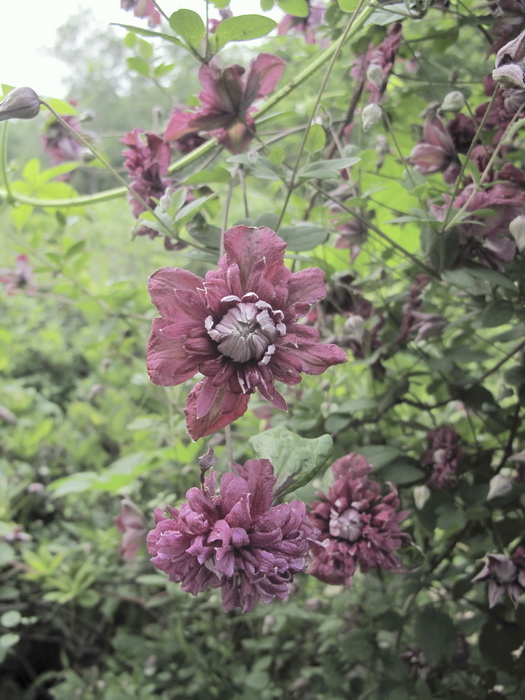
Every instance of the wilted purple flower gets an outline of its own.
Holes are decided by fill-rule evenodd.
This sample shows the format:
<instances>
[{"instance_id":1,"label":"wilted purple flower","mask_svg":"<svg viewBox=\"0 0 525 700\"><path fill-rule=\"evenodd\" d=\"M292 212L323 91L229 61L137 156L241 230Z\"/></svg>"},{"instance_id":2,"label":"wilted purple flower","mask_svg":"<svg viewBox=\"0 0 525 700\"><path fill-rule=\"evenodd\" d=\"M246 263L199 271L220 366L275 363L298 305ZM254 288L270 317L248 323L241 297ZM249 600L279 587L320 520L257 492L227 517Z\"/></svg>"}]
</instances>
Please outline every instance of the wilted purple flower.
<instances>
[{"instance_id":1,"label":"wilted purple flower","mask_svg":"<svg viewBox=\"0 0 525 700\"><path fill-rule=\"evenodd\" d=\"M493 14L495 22L492 28L493 35L497 37L490 49L490 52L496 52L505 44L514 37L518 35L525 27L525 0L496 0Z\"/></svg>"},{"instance_id":2,"label":"wilted purple flower","mask_svg":"<svg viewBox=\"0 0 525 700\"><path fill-rule=\"evenodd\" d=\"M370 93L370 102L378 103L384 94L395 60L403 39L401 23L396 22L391 24L383 41L378 46L370 45L367 51L364 55L358 57L354 66L351 71L351 75L357 80L362 80L364 76L369 75L368 71L370 66L377 66L381 72L381 78L378 79L379 73L376 69L376 76L373 82L368 80L366 88Z\"/></svg>"},{"instance_id":3,"label":"wilted purple flower","mask_svg":"<svg viewBox=\"0 0 525 700\"><path fill-rule=\"evenodd\" d=\"M121 140L128 148L123 151L124 165L130 177L132 189L150 206L155 206L154 199L160 199L171 182L169 178L162 177L167 174L170 161L171 150L170 145L159 136L150 132L144 132L141 128L137 128L126 134ZM129 200L132 208L133 213L136 217L144 211L144 207L137 200L130 196Z\"/></svg>"},{"instance_id":4,"label":"wilted purple flower","mask_svg":"<svg viewBox=\"0 0 525 700\"><path fill-rule=\"evenodd\" d=\"M122 540L119 547L119 554L126 562L131 562L135 559L141 545L144 543L146 534L146 521L143 513L129 498L124 497L121 502L121 508L119 514L114 521L117 528L124 533Z\"/></svg>"},{"instance_id":5,"label":"wilted purple flower","mask_svg":"<svg viewBox=\"0 0 525 700\"><path fill-rule=\"evenodd\" d=\"M492 74L493 79L505 88L512 88L514 87L525 88L524 76L525 60L525 31L501 47L497 53L495 64L495 68Z\"/></svg>"},{"instance_id":6,"label":"wilted purple flower","mask_svg":"<svg viewBox=\"0 0 525 700\"><path fill-rule=\"evenodd\" d=\"M261 54L252 63L247 78L243 79L245 69L237 64L221 69L214 65L202 65L199 71L199 78L203 88L199 95L202 108L193 112L174 112L168 124L165 136L166 140L170 141L194 132L208 131L232 153L240 153L245 150L255 134L255 122L250 113L254 110L250 107L256 99L264 97L274 90L285 67L285 62L279 57L269 54Z\"/></svg>"},{"instance_id":7,"label":"wilted purple flower","mask_svg":"<svg viewBox=\"0 0 525 700\"><path fill-rule=\"evenodd\" d=\"M305 17L297 17L292 15L286 14L279 24L277 30L279 35L283 35L293 30L303 34L307 43L312 45L316 43L316 30L323 24L326 11L326 7L322 5L311 5L308 1L309 9L309 14Z\"/></svg>"},{"instance_id":8,"label":"wilted purple flower","mask_svg":"<svg viewBox=\"0 0 525 700\"><path fill-rule=\"evenodd\" d=\"M86 148L76 139L71 134L60 121L53 119L46 124L40 138L43 144L44 151L50 156L51 163L55 165L71 161L82 160L86 153ZM73 131L80 133L80 125L76 117L69 115L65 115L60 118L65 121Z\"/></svg>"},{"instance_id":9,"label":"wilted purple flower","mask_svg":"<svg viewBox=\"0 0 525 700\"><path fill-rule=\"evenodd\" d=\"M434 489L439 489L456 486L457 482L457 468L463 457L463 452L459 444L460 439L456 431L449 427L445 426L440 427L427 433L427 438L429 442L429 449L423 454L422 461L422 465L432 467L432 471L430 476L426 483L429 488Z\"/></svg>"},{"instance_id":10,"label":"wilted purple flower","mask_svg":"<svg viewBox=\"0 0 525 700\"><path fill-rule=\"evenodd\" d=\"M458 257L462 260L477 260L481 263L497 267L501 262L506 263L512 262L516 253L516 243L509 230L509 223L519 215L525 213L525 179L523 173L507 162L501 170L493 175L498 182L480 191L473 183L468 184L453 201L452 208L461 209L466 204L466 211L472 213L467 220L458 225L460 249ZM449 197L445 196L445 206L430 206L437 219L443 219L450 205ZM491 209L495 213L486 213Z\"/></svg>"},{"instance_id":11,"label":"wilted purple flower","mask_svg":"<svg viewBox=\"0 0 525 700\"><path fill-rule=\"evenodd\" d=\"M0 284L4 284L6 292L10 296L14 294L19 290L23 290L30 294L37 290L33 283L34 279L32 268L29 262L28 256L22 253L16 257L16 261L14 270L4 268L0 269Z\"/></svg>"},{"instance_id":12,"label":"wilted purple flower","mask_svg":"<svg viewBox=\"0 0 525 700\"><path fill-rule=\"evenodd\" d=\"M321 374L331 365L346 362L346 353L336 345L319 343L319 331L296 322L326 293L322 270L311 268L293 273L283 264L286 243L270 229L235 226L224 233L225 254L219 261L217 271L209 271L204 278L178 268L163 268L152 275L149 282L150 295L162 317L154 319L147 352L147 367L152 382L164 386L180 384L199 372L205 376L188 395L185 409L189 434L195 439L221 429L243 415L247 408L249 397L256 389L278 409L287 410L286 402L274 385L275 379L293 386L301 381L300 373Z\"/></svg>"},{"instance_id":13,"label":"wilted purple flower","mask_svg":"<svg viewBox=\"0 0 525 700\"><path fill-rule=\"evenodd\" d=\"M450 185L454 182L460 170L460 165L455 146L450 134L443 124L440 118L434 115L426 118L423 128L423 140L414 147L410 155L409 160L413 167L424 175L428 175L438 172L443 173L444 180Z\"/></svg>"},{"instance_id":14,"label":"wilted purple flower","mask_svg":"<svg viewBox=\"0 0 525 700\"><path fill-rule=\"evenodd\" d=\"M148 18L148 24L151 26L155 26L161 24L161 18L160 14L151 0L121 0L121 8L127 11L132 10L135 16L139 18Z\"/></svg>"},{"instance_id":15,"label":"wilted purple flower","mask_svg":"<svg viewBox=\"0 0 525 700\"><path fill-rule=\"evenodd\" d=\"M352 453L335 461L332 470L335 480L327 495L319 492L320 500L312 502L310 516L313 524L321 533L318 541L309 543L313 560L308 572L327 583L350 585L358 563L362 572L366 572L377 567L387 570L402 571L404 567L394 553L408 539L408 535L400 531L399 524L408 515L407 511L397 512L400 504L396 488L390 483L391 493L381 497L381 487L377 482L367 479L372 467L363 456Z\"/></svg>"},{"instance_id":16,"label":"wilted purple flower","mask_svg":"<svg viewBox=\"0 0 525 700\"><path fill-rule=\"evenodd\" d=\"M156 527L148 535L147 542L154 566L168 574L170 581L181 582L183 590L195 595L207 588L221 588L223 607L227 612L239 606L244 613L252 610L259 599L264 603L287 597L294 575L305 568L308 549L307 538L313 533L307 519L305 504L297 500L272 506L273 491L276 481L272 464L266 459L246 461L245 465L232 464L233 471L222 475L219 494L215 493L215 473L211 473L205 480L203 489L193 488L186 493L187 502L178 509L168 506L169 518L158 508L155 512Z\"/></svg>"},{"instance_id":17,"label":"wilted purple flower","mask_svg":"<svg viewBox=\"0 0 525 700\"><path fill-rule=\"evenodd\" d=\"M497 145L500 141L517 112L522 110L525 104L525 90L517 89L515 87L508 89L500 89L494 99L489 113L484 123L486 129L497 129L492 140L493 145ZM492 76L487 76L484 80L485 91L487 95L492 96L497 86ZM475 112L475 117L478 122L482 121L491 103L488 101L478 106Z\"/></svg>"},{"instance_id":18,"label":"wilted purple flower","mask_svg":"<svg viewBox=\"0 0 525 700\"><path fill-rule=\"evenodd\" d=\"M490 608L495 607L506 591L515 607L517 607L520 595L525 591L525 549L520 546L510 558L500 554L487 554L487 561L481 572L472 580L475 582L488 580L489 584L488 593Z\"/></svg>"}]
</instances>

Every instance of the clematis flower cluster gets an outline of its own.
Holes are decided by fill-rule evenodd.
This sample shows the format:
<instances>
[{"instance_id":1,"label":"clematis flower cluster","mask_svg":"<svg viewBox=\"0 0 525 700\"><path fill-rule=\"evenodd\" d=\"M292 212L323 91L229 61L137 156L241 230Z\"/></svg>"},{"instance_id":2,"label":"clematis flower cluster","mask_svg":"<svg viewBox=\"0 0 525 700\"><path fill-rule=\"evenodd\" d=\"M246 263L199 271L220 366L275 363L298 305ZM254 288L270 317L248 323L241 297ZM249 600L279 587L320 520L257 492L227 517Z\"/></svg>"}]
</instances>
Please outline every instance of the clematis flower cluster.
<instances>
[{"instance_id":1,"label":"clematis flower cluster","mask_svg":"<svg viewBox=\"0 0 525 700\"><path fill-rule=\"evenodd\" d=\"M55 165L71 161L81 160L88 156L88 150L76 139L72 135L60 121L53 119L47 123L41 136L44 151L49 155L52 164ZM69 115L65 115L61 117L69 126L74 131L80 133L80 124L76 117Z\"/></svg>"},{"instance_id":2,"label":"clematis flower cluster","mask_svg":"<svg viewBox=\"0 0 525 700\"><path fill-rule=\"evenodd\" d=\"M167 141L176 140L191 133L207 131L232 153L237 154L245 150L255 134L255 124L252 114L253 110L252 105L255 100L266 96L274 90L285 67L285 62L278 57L270 54L261 54L252 63L246 78L244 78L245 69L239 65L235 64L222 69L213 64L201 66L198 77L204 89L199 93L201 108L192 112L174 111L167 126L165 137Z\"/></svg>"},{"instance_id":3,"label":"clematis flower cluster","mask_svg":"<svg viewBox=\"0 0 525 700\"><path fill-rule=\"evenodd\" d=\"M396 488L390 483L390 493L382 497L380 485L367 477L373 468L363 456L352 453L335 461L331 468L335 481L327 495L319 491L319 499L310 505L312 523L320 532L319 539L310 543L312 562L308 572L326 583L350 585L358 565L363 573L378 568L400 572L404 570L401 562L394 553L410 538L400 530L399 523L406 518L408 511L399 511L400 503Z\"/></svg>"},{"instance_id":4,"label":"clematis flower cluster","mask_svg":"<svg viewBox=\"0 0 525 700\"><path fill-rule=\"evenodd\" d=\"M492 608L498 603L506 592L516 608L521 595L525 590L525 549L519 546L510 558L500 554L488 554L486 563L483 569L473 580L475 582L488 581L488 589L489 607Z\"/></svg>"},{"instance_id":5,"label":"clematis flower cluster","mask_svg":"<svg viewBox=\"0 0 525 700\"><path fill-rule=\"evenodd\" d=\"M323 373L329 366L347 361L346 353L336 345L319 343L319 331L296 321L309 312L312 304L325 296L324 273L315 267L292 273L284 264L285 242L267 227L254 228L239 225L224 232L225 255L219 260L217 271L210 271L202 278L181 268L162 268L152 275L149 282L150 295L161 316L153 321L147 352L147 368L152 382L165 386L178 385L200 372L205 377L189 392L185 408L187 427L192 438L196 439L221 429L243 415L247 409L249 398L256 390L276 408L286 410L286 401L273 384L276 380L292 386L301 382L301 372L315 375Z\"/></svg>"},{"instance_id":6,"label":"clematis flower cluster","mask_svg":"<svg viewBox=\"0 0 525 700\"><path fill-rule=\"evenodd\" d=\"M308 551L308 539L313 533L307 517L305 504L297 500L272 506L274 488L276 481L272 464L267 460L248 460L244 465L232 464L233 471L222 475L218 494L215 488L215 472L211 473L204 481L203 488L192 487L186 494L187 501L179 509L167 506L168 518L159 508L155 512L156 527L148 534L147 544L154 565L169 575L169 580L180 583L183 590L195 595L209 588L221 588L223 607L227 612L239 607L244 612L252 611L258 600L268 603L276 598L282 600L288 596L295 574L304 570Z\"/></svg>"}]
</instances>

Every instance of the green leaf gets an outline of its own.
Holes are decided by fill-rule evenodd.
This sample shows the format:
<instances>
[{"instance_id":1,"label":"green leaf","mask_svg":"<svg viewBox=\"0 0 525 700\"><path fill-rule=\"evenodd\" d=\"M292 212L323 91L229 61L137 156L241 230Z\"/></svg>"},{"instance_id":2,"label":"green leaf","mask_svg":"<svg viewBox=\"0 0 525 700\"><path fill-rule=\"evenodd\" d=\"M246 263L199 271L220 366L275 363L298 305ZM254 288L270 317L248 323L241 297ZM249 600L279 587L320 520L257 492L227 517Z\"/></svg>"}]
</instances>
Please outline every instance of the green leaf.
<instances>
[{"instance_id":1,"label":"green leaf","mask_svg":"<svg viewBox=\"0 0 525 700\"><path fill-rule=\"evenodd\" d=\"M175 223L181 226L195 217L199 210L203 208L205 204L216 196L214 193L205 197L200 198L193 201L184 206L179 210L174 219Z\"/></svg>"},{"instance_id":2,"label":"green leaf","mask_svg":"<svg viewBox=\"0 0 525 700\"><path fill-rule=\"evenodd\" d=\"M182 9L175 12L170 16L169 21L170 26L173 31L180 36L193 48L198 49L205 35L205 26L199 14L191 10L186 9Z\"/></svg>"},{"instance_id":3,"label":"green leaf","mask_svg":"<svg viewBox=\"0 0 525 700\"><path fill-rule=\"evenodd\" d=\"M457 633L453 623L449 616L440 610L429 606L420 611L417 615L415 623L415 634L418 645L421 649L431 667L435 666L444 658L452 654L455 650L457 643Z\"/></svg>"},{"instance_id":4,"label":"green leaf","mask_svg":"<svg viewBox=\"0 0 525 700\"><path fill-rule=\"evenodd\" d=\"M501 273L495 270L481 266L467 266L466 268L469 274L475 278L488 281L491 284L504 287L504 288L516 291L516 286L510 279Z\"/></svg>"},{"instance_id":5,"label":"green leaf","mask_svg":"<svg viewBox=\"0 0 525 700\"><path fill-rule=\"evenodd\" d=\"M399 460L395 460L381 469L381 477L386 481L390 481L397 485L402 485L414 483L422 480L425 476L424 472L406 460L401 459Z\"/></svg>"},{"instance_id":6,"label":"green leaf","mask_svg":"<svg viewBox=\"0 0 525 700\"><path fill-rule=\"evenodd\" d=\"M385 466L391 463L401 455L400 451L394 447L382 445L369 445L358 448L356 451L357 452L365 457L376 470L381 469Z\"/></svg>"},{"instance_id":7,"label":"green leaf","mask_svg":"<svg viewBox=\"0 0 525 700\"><path fill-rule=\"evenodd\" d=\"M299 176L301 180L312 179L327 179L340 178L340 170L354 165L360 161L359 157L316 161L309 164L299 171Z\"/></svg>"},{"instance_id":8,"label":"green leaf","mask_svg":"<svg viewBox=\"0 0 525 700\"><path fill-rule=\"evenodd\" d=\"M144 77L148 77L151 71L151 67L149 62L139 57L130 57L126 59L127 65L130 70L133 70Z\"/></svg>"},{"instance_id":9,"label":"green leaf","mask_svg":"<svg viewBox=\"0 0 525 700\"><path fill-rule=\"evenodd\" d=\"M304 18L308 17L309 13L309 6L306 0L278 0L278 4L281 9L286 13L294 16Z\"/></svg>"},{"instance_id":10,"label":"green leaf","mask_svg":"<svg viewBox=\"0 0 525 700\"><path fill-rule=\"evenodd\" d=\"M110 27L111 26L116 26L121 27L132 33L143 36L158 38L160 38L164 40L175 44L178 46L187 50L183 43L176 37L171 35L146 29L141 27L119 23L111 23Z\"/></svg>"},{"instance_id":11,"label":"green leaf","mask_svg":"<svg viewBox=\"0 0 525 700\"><path fill-rule=\"evenodd\" d=\"M276 22L270 18L259 15L242 15L226 19L219 24L216 31L215 36L218 43L218 49L230 42L237 41L245 41L265 36L277 26Z\"/></svg>"},{"instance_id":12,"label":"green leaf","mask_svg":"<svg viewBox=\"0 0 525 700\"><path fill-rule=\"evenodd\" d=\"M338 4L341 11L351 13L355 12L359 3L359 0L338 0Z\"/></svg>"},{"instance_id":13,"label":"green leaf","mask_svg":"<svg viewBox=\"0 0 525 700\"><path fill-rule=\"evenodd\" d=\"M333 442L331 436L327 435L312 439L300 437L283 426L278 426L248 439L257 457L261 459L269 459L273 464L277 478L277 489L280 497L292 492L310 482L323 468L331 456L333 447Z\"/></svg>"},{"instance_id":14,"label":"green leaf","mask_svg":"<svg viewBox=\"0 0 525 700\"><path fill-rule=\"evenodd\" d=\"M309 129L305 144L305 148L308 153L313 154L322 150L326 143L326 134L324 128L319 124L313 124Z\"/></svg>"},{"instance_id":15,"label":"green leaf","mask_svg":"<svg viewBox=\"0 0 525 700\"><path fill-rule=\"evenodd\" d=\"M21 622L22 616L20 612L16 610L11 610L2 614L0 618L0 623L4 628L8 628L15 627Z\"/></svg>"},{"instance_id":16,"label":"green leaf","mask_svg":"<svg viewBox=\"0 0 525 700\"><path fill-rule=\"evenodd\" d=\"M483 327L488 328L496 327L508 323L511 319L514 313L512 304L503 300L494 300L485 307L481 316L481 322Z\"/></svg>"},{"instance_id":17,"label":"green leaf","mask_svg":"<svg viewBox=\"0 0 525 700\"><path fill-rule=\"evenodd\" d=\"M288 249L297 252L311 250L317 246L326 242L329 235L329 231L322 227L311 224L302 223L291 227L284 227L279 230L279 234L281 238L286 241Z\"/></svg>"}]
</instances>

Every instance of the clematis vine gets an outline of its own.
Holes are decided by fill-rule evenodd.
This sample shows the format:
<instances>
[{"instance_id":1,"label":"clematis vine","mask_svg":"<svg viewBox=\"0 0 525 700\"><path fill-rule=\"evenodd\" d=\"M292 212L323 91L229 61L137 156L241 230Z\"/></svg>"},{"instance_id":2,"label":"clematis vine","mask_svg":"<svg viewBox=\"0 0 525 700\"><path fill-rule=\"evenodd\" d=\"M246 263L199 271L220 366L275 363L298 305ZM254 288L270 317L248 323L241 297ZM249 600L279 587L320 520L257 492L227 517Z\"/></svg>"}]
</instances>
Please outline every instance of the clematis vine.
<instances>
[{"instance_id":1,"label":"clematis vine","mask_svg":"<svg viewBox=\"0 0 525 700\"><path fill-rule=\"evenodd\" d=\"M267 227L254 228L239 225L224 232L225 254L219 261L217 270L207 272L204 278L179 268L162 268L152 275L149 282L150 296L162 316L153 320L147 352L147 368L152 382L164 386L178 385L199 372L205 376L188 395L185 408L187 427L192 438L197 439L223 428L244 414L251 394L256 390L276 408L287 411L286 401L274 386L275 379L291 386L301 382L301 372L315 375L323 373L329 366L347 361L346 353L336 345L319 343L319 332L312 327L297 323L298 319L307 314L312 304L325 296L324 273L315 267L292 273L284 264L285 242Z\"/></svg>"},{"instance_id":2,"label":"clematis vine","mask_svg":"<svg viewBox=\"0 0 525 700\"><path fill-rule=\"evenodd\" d=\"M203 488L192 487L186 494L187 501L179 509L167 506L168 517L159 508L155 512L156 527L148 534L147 543L154 565L169 576L170 581L181 583L183 590L195 595L209 588L221 588L223 607L227 612L239 607L246 613L254 608L258 600L268 603L276 598L282 600L288 596L295 574L304 570L312 528L308 522L305 504L297 500L272 506L275 478L272 463L264 459L247 460L244 465L232 464L233 471L222 475L218 494L215 488L215 471L204 479Z\"/></svg>"},{"instance_id":3,"label":"clematis vine","mask_svg":"<svg viewBox=\"0 0 525 700\"><path fill-rule=\"evenodd\" d=\"M377 567L400 572L405 570L394 552L410 537L399 529L399 523L406 518L408 511L398 512L400 504L396 488L390 483L391 493L381 497L381 487L377 482L367 479L372 467L363 456L352 453L335 461L332 470L335 480L327 495L319 491L320 500L311 503L311 518L313 525L321 532L317 542L311 542L312 563L308 572L327 583L350 585L358 564L363 573Z\"/></svg>"},{"instance_id":4,"label":"clematis vine","mask_svg":"<svg viewBox=\"0 0 525 700\"><path fill-rule=\"evenodd\" d=\"M232 153L237 154L245 150L253 138L255 131L255 124L252 114L252 104L256 99L264 97L271 93L277 85L286 63L278 57L270 54L261 54L252 63L248 74L244 80L245 69L236 63L222 70L214 64L200 66L199 78L203 88L199 95L202 108L193 112L184 112L176 111L171 117L166 129L165 137L167 141L179 139L188 134L206 130L217 138L220 143Z\"/></svg>"}]
</instances>

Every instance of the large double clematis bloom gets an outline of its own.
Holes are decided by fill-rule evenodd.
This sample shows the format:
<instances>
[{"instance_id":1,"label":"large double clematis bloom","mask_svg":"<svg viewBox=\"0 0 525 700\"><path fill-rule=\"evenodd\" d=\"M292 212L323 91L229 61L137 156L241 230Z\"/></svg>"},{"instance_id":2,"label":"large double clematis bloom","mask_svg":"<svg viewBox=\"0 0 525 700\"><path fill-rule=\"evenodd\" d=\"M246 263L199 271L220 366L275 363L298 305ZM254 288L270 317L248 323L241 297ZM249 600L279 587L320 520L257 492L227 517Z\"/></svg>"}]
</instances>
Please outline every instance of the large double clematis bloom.
<instances>
[{"instance_id":1,"label":"large double clematis bloom","mask_svg":"<svg viewBox=\"0 0 525 700\"><path fill-rule=\"evenodd\" d=\"M283 264L286 243L267 227L253 228L240 225L230 229L224 233L225 255L219 260L217 271L209 271L203 278L180 268L162 268L152 275L149 282L150 296L162 316L153 320L147 353L147 368L152 382L163 386L178 385L199 372L205 376L188 395L185 408L188 431L193 439L207 435L228 425L245 413L251 393L257 390L278 409L287 410L286 402L274 385L274 379L293 386L301 381L301 372L318 375L332 365L347 361L346 353L336 345L319 343L319 331L296 321L308 312L312 304L325 296L324 273L318 268L309 268L293 273Z\"/></svg>"},{"instance_id":2,"label":"large double clematis bloom","mask_svg":"<svg viewBox=\"0 0 525 700\"><path fill-rule=\"evenodd\" d=\"M253 459L243 465L233 464L233 471L222 475L219 493L215 492L215 472L206 478L202 489L192 487L186 494L187 501L179 509L168 507L169 518L159 508L155 512L156 527L148 534L147 543L154 565L169 576L169 581L180 582L183 590L195 595L207 588L221 588L223 605L227 612L239 606L244 613L252 609L259 599L266 604L276 598L281 600L287 597L295 574L304 570L308 551L308 538L313 533L307 517L305 504L297 500L272 506L274 486L276 482L271 461Z\"/></svg>"}]
</instances>

